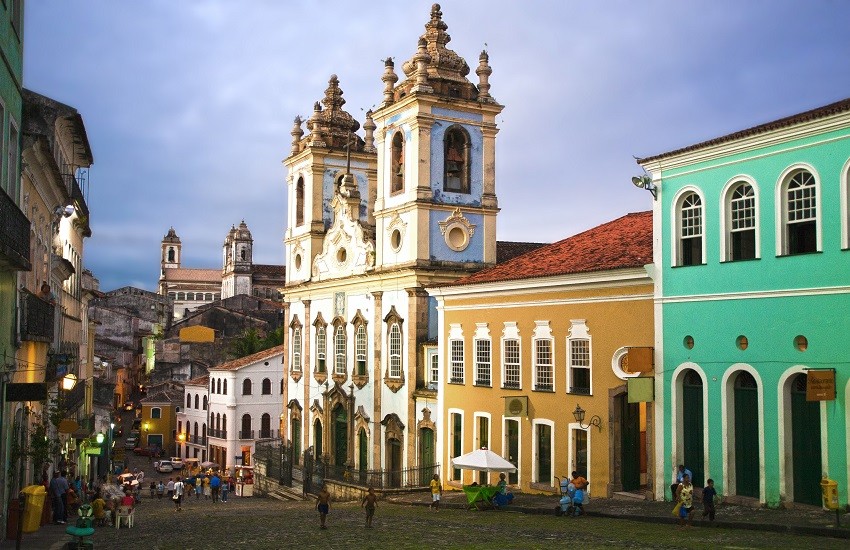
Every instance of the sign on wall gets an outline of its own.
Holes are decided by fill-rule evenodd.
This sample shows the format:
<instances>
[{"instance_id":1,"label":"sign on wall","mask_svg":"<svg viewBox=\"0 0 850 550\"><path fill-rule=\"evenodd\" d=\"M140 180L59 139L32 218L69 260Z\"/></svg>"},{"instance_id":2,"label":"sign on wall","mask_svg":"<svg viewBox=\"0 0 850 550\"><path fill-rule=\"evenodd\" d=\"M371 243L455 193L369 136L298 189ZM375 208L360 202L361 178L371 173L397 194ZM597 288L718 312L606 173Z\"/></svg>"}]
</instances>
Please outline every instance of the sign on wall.
<instances>
[{"instance_id":1,"label":"sign on wall","mask_svg":"<svg viewBox=\"0 0 850 550\"><path fill-rule=\"evenodd\" d=\"M807 401L831 401L835 400L836 394L835 369L825 369L823 370L807 370L807 380L806 397Z\"/></svg>"},{"instance_id":2,"label":"sign on wall","mask_svg":"<svg viewBox=\"0 0 850 550\"><path fill-rule=\"evenodd\" d=\"M628 402L630 403L649 402L654 402L654 377L635 377L627 379L627 384Z\"/></svg>"}]
</instances>

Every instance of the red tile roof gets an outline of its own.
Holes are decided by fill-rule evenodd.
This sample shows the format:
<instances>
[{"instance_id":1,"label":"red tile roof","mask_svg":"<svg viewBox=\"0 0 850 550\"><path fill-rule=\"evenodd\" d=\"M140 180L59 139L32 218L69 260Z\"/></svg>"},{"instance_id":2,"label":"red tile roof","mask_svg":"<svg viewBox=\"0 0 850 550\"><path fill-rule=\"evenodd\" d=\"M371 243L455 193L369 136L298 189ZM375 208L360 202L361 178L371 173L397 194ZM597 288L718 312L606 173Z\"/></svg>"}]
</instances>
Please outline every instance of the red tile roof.
<instances>
[{"instance_id":1,"label":"red tile roof","mask_svg":"<svg viewBox=\"0 0 850 550\"><path fill-rule=\"evenodd\" d=\"M502 263L520 255L541 247L549 243L516 242L512 241L497 241L496 245L497 253L497 264Z\"/></svg>"},{"instance_id":2,"label":"red tile roof","mask_svg":"<svg viewBox=\"0 0 850 550\"><path fill-rule=\"evenodd\" d=\"M278 354L282 354L284 346L280 345L269 349L225 363L209 369L211 371L218 371L225 370L234 371L249 365L266 359Z\"/></svg>"},{"instance_id":3,"label":"red tile roof","mask_svg":"<svg viewBox=\"0 0 850 550\"><path fill-rule=\"evenodd\" d=\"M209 376L205 375L187 381L185 385L209 386Z\"/></svg>"},{"instance_id":4,"label":"red tile roof","mask_svg":"<svg viewBox=\"0 0 850 550\"><path fill-rule=\"evenodd\" d=\"M198 281L214 283L220 283L222 277L220 269L179 268L165 268L164 270L166 279L172 282L181 281Z\"/></svg>"},{"instance_id":5,"label":"red tile roof","mask_svg":"<svg viewBox=\"0 0 850 550\"><path fill-rule=\"evenodd\" d=\"M850 97L837 102L763 124L679 149L637 160L637 164L641 164L712 146L779 129L845 112L850 110Z\"/></svg>"},{"instance_id":6,"label":"red tile roof","mask_svg":"<svg viewBox=\"0 0 850 550\"><path fill-rule=\"evenodd\" d=\"M456 286L483 283L516 280L639 267L652 263L653 254L652 239L652 211L631 213L568 238L542 247L490 268L443 286Z\"/></svg>"}]
</instances>

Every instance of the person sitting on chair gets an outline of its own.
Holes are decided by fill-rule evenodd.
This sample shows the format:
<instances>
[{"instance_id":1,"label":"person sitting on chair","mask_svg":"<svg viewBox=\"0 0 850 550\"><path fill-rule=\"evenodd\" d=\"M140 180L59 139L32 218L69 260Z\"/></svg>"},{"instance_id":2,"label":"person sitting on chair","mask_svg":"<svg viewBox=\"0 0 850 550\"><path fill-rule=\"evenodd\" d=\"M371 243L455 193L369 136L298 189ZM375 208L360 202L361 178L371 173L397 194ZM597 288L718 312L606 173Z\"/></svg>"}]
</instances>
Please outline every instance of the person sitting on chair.
<instances>
[{"instance_id":1,"label":"person sitting on chair","mask_svg":"<svg viewBox=\"0 0 850 550\"><path fill-rule=\"evenodd\" d=\"M499 507L507 505L511 503L514 497L513 493L509 492L507 489L506 475L502 472L499 477L499 481L497 485L499 491L494 496L493 501L496 507Z\"/></svg>"}]
</instances>

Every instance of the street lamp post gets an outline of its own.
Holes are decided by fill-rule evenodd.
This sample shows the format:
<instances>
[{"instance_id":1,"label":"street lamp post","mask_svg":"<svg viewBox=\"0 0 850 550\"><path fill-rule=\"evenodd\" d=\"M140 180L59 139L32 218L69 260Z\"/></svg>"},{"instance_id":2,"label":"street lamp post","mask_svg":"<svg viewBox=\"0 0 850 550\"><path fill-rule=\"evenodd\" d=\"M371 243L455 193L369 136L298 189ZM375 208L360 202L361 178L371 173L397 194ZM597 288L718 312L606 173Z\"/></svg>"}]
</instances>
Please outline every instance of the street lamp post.
<instances>
[{"instance_id":1,"label":"street lamp post","mask_svg":"<svg viewBox=\"0 0 850 550\"><path fill-rule=\"evenodd\" d=\"M115 424L114 422L110 422L110 429L108 433L107 452L108 479L112 480L111 479L112 474L113 470L112 461L112 445L113 435Z\"/></svg>"}]
</instances>

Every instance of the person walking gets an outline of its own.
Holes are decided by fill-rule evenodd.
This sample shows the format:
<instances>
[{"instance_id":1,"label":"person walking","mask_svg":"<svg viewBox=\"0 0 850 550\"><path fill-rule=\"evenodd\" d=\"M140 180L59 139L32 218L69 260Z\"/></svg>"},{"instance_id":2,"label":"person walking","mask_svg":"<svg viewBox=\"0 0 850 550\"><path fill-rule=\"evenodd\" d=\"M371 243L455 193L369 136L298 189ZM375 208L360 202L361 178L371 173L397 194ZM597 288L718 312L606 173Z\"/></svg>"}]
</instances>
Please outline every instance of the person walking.
<instances>
[{"instance_id":1,"label":"person walking","mask_svg":"<svg viewBox=\"0 0 850 550\"><path fill-rule=\"evenodd\" d=\"M679 511L680 525L681 528L690 527L694 509L693 504L693 486L690 480L690 475L684 474L682 483L676 488L676 500L680 505Z\"/></svg>"},{"instance_id":2,"label":"person walking","mask_svg":"<svg viewBox=\"0 0 850 550\"><path fill-rule=\"evenodd\" d=\"M218 473L213 475L210 481L210 485L211 495L213 503L217 503L219 498L220 491L221 485L221 478Z\"/></svg>"},{"instance_id":3,"label":"person walking","mask_svg":"<svg viewBox=\"0 0 850 550\"><path fill-rule=\"evenodd\" d=\"M222 481L221 486L221 502L225 503L228 502L228 495L230 488L230 477L226 476Z\"/></svg>"},{"instance_id":4,"label":"person walking","mask_svg":"<svg viewBox=\"0 0 850 550\"><path fill-rule=\"evenodd\" d=\"M320 516L320 529L326 529L326 518L329 512L329 504L331 496L324 485L318 495L316 508Z\"/></svg>"},{"instance_id":5,"label":"person walking","mask_svg":"<svg viewBox=\"0 0 850 550\"><path fill-rule=\"evenodd\" d=\"M195 492L196 500L199 499L203 489L203 474L198 474L195 479Z\"/></svg>"},{"instance_id":6,"label":"person walking","mask_svg":"<svg viewBox=\"0 0 850 550\"><path fill-rule=\"evenodd\" d=\"M432 502L429 507L430 508L436 511L439 511L439 506L442 494L442 487L440 481L439 474L435 473L429 485L431 490Z\"/></svg>"},{"instance_id":7,"label":"person walking","mask_svg":"<svg viewBox=\"0 0 850 550\"><path fill-rule=\"evenodd\" d=\"M679 464L677 468L674 473L674 483L671 484L671 494L675 501L675 496L678 488L683 481L683 478L686 474L693 481L693 475L691 471L684 466L684 464Z\"/></svg>"},{"instance_id":8,"label":"person walking","mask_svg":"<svg viewBox=\"0 0 850 550\"><path fill-rule=\"evenodd\" d=\"M715 496L718 494L714 488L714 479L708 478L706 487L703 488L702 495L703 506L704 508L702 515L703 518L708 517L710 522L714 522L715 518Z\"/></svg>"},{"instance_id":9,"label":"person walking","mask_svg":"<svg viewBox=\"0 0 850 550\"><path fill-rule=\"evenodd\" d=\"M173 498L174 494L174 488L175 484L174 479L170 477L166 485L166 489L168 498Z\"/></svg>"},{"instance_id":10,"label":"person walking","mask_svg":"<svg viewBox=\"0 0 850 550\"><path fill-rule=\"evenodd\" d=\"M162 499L165 492L165 484L160 480L157 485L156 492L157 490L157 496L160 501Z\"/></svg>"},{"instance_id":11,"label":"person walking","mask_svg":"<svg viewBox=\"0 0 850 550\"><path fill-rule=\"evenodd\" d=\"M179 476L174 483L174 496L172 497L175 502L176 507L177 511L182 511L182 502L184 491L184 485Z\"/></svg>"},{"instance_id":12,"label":"person walking","mask_svg":"<svg viewBox=\"0 0 850 550\"><path fill-rule=\"evenodd\" d=\"M69 487L67 480L60 476L60 471L55 471L49 485L49 497L50 495L53 511L53 519L56 524L65 524L67 520L66 516L64 499Z\"/></svg>"},{"instance_id":13,"label":"person walking","mask_svg":"<svg viewBox=\"0 0 850 550\"><path fill-rule=\"evenodd\" d=\"M362 501L361 506L365 508L366 514L366 520L365 528L372 528L372 523L377 503L378 498L372 487L369 487L367 492Z\"/></svg>"}]
</instances>

